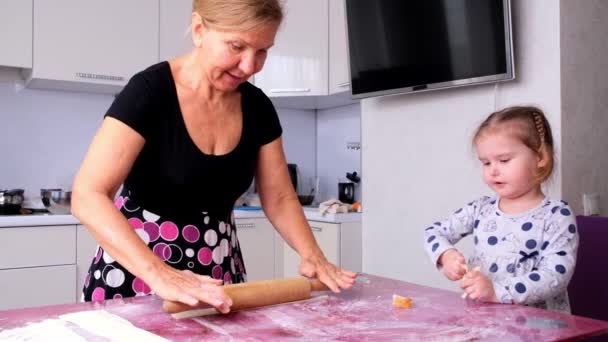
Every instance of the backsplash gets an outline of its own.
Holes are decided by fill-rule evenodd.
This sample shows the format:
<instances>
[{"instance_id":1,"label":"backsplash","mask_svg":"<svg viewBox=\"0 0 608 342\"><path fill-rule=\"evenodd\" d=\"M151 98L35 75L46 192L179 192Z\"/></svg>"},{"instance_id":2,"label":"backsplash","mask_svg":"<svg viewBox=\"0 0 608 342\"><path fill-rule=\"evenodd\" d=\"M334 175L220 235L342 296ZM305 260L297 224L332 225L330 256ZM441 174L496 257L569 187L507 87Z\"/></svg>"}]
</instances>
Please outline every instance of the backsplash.
<instances>
[{"instance_id":1,"label":"backsplash","mask_svg":"<svg viewBox=\"0 0 608 342\"><path fill-rule=\"evenodd\" d=\"M103 95L22 89L13 83L0 83L0 121L2 129L0 136L1 157L0 166L0 188L24 188L26 197L39 197L41 188L58 187L69 187L92 138L98 127L107 108L112 100L111 96Z\"/></svg>"},{"instance_id":2,"label":"backsplash","mask_svg":"<svg viewBox=\"0 0 608 342\"><path fill-rule=\"evenodd\" d=\"M112 96L81 93L25 89L10 82L0 82L0 126L2 130L0 137L0 188L24 188L26 197L38 197L41 188L58 187L70 187L74 177L93 137L101 122L103 115L113 100ZM277 109L284 131L283 140L287 161L298 164L303 175L314 176L316 172L315 152L316 148L316 113L312 110Z\"/></svg>"},{"instance_id":3,"label":"backsplash","mask_svg":"<svg viewBox=\"0 0 608 342\"><path fill-rule=\"evenodd\" d=\"M317 146L316 150L317 162L317 174L320 178L320 196L322 201L332 198L338 198L338 181L346 181L346 173L356 171L361 178L361 182L355 186L355 200L361 200L361 185L364 181L365 175L361 175L361 159L362 149L361 134L360 103L317 111Z\"/></svg>"}]
</instances>

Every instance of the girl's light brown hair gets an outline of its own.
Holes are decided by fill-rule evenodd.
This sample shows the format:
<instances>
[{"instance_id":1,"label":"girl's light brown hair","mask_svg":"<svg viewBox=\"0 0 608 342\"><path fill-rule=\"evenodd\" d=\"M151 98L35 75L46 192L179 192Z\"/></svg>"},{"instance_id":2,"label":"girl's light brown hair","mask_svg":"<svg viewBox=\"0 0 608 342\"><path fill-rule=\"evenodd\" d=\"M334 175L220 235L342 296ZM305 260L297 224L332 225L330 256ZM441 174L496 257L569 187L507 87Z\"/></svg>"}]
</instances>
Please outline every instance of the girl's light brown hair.
<instances>
[{"instance_id":1,"label":"girl's light brown hair","mask_svg":"<svg viewBox=\"0 0 608 342\"><path fill-rule=\"evenodd\" d=\"M530 106L518 106L514 107L509 107L497 112L492 113L489 117L484 120L478 128L473 138L473 145L482 135L499 131L511 134L533 151L539 154L544 163L538 168L535 176L540 183L549 178L554 168L554 145L552 133L550 125L543 111L536 107Z\"/></svg>"},{"instance_id":2,"label":"girl's light brown hair","mask_svg":"<svg viewBox=\"0 0 608 342\"><path fill-rule=\"evenodd\" d=\"M199 14L203 20L204 24L213 29L229 31L247 31L262 24L271 23L280 23L283 18L283 10L280 0L193 0L193 11Z\"/></svg>"}]
</instances>

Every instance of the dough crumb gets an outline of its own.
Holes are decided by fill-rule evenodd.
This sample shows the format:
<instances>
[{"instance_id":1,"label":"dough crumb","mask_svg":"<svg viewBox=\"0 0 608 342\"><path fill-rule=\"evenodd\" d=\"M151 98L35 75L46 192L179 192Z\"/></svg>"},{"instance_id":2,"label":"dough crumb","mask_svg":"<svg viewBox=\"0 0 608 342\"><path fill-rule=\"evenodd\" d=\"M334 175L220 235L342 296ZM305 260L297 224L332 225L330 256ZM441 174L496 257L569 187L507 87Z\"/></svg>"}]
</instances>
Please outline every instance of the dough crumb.
<instances>
[{"instance_id":1,"label":"dough crumb","mask_svg":"<svg viewBox=\"0 0 608 342\"><path fill-rule=\"evenodd\" d=\"M398 296L400 295L393 294L393 299L392 303L393 307L401 308L405 308L408 309L412 307L412 298L408 297Z\"/></svg>"}]
</instances>

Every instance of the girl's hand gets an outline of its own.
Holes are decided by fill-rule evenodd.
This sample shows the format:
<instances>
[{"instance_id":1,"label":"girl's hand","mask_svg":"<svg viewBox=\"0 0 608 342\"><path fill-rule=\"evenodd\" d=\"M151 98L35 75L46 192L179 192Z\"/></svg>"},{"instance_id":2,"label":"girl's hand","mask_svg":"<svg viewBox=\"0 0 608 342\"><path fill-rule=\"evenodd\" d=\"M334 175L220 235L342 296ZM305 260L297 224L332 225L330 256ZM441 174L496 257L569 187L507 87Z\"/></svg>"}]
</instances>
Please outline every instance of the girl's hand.
<instances>
[{"instance_id":1,"label":"girl's hand","mask_svg":"<svg viewBox=\"0 0 608 342\"><path fill-rule=\"evenodd\" d=\"M222 313L228 313L232 304L232 299L225 293L222 280L214 279L210 277L196 274L188 270L180 271L162 263L150 285L152 290L157 295L166 300L177 301L191 306L195 306L202 302L212 306Z\"/></svg>"},{"instance_id":2,"label":"girl's hand","mask_svg":"<svg viewBox=\"0 0 608 342\"><path fill-rule=\"evenodd\" d=\"M308 278L316 278L329 287L334 293L339 293L341 289L349 289L353 286L357 275L356 273L344 270L327 261L325 257L321 252L308 257L303 257L299 269L300 274Z\"/></svg>"},{"instance_id":3,"label":"girl's hand","mask_svg":"<svg viewBox=\"0 0 608 342\"><path fill-rule=\"evenodd\" d=\"M461 282L461 287L464 291L467 296L473 300L476 300L484 302L490 302L497 303L499 302L496 296L493 285L492 281L478 270L470 271L465 274Z\"/></svg>"},{"instance_id":4,"label":"girl's hand","mask_svg":"<svg viewBox=\"0 0 608 342\"><path fill-rule=\"evenodd\" d=\"M455 249L451 248L442 253L439 259L439 264L442 266L444 275L450 280L454 281L462 279L463 276L466 272L465 265L465 259L463 255Z\"/></svg>"}]
</instances>

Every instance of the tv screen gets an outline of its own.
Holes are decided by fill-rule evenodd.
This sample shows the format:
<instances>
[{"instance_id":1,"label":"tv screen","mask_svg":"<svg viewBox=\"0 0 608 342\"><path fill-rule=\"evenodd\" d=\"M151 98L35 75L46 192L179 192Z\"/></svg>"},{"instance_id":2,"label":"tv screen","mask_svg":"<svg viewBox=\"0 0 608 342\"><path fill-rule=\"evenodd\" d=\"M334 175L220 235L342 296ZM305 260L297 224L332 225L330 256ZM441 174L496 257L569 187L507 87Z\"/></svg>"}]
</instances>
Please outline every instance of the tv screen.
<instances>
[{"instance_id":1,"label":"tv screen","mask_svg":"<svg viewBox=\"0 0 608 342\"><path fill-rule=\"evenodd\" d=\"M473 84L510 80L514 79L510 6L510 0L345 0L352 97L357 98L422 91Z\"/></svg>"}]
</instances>

